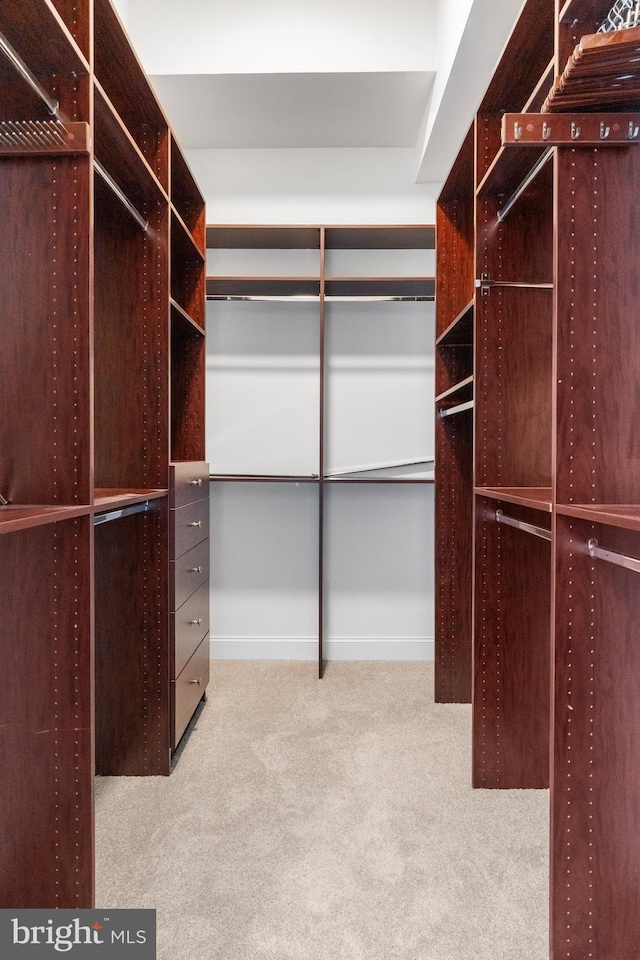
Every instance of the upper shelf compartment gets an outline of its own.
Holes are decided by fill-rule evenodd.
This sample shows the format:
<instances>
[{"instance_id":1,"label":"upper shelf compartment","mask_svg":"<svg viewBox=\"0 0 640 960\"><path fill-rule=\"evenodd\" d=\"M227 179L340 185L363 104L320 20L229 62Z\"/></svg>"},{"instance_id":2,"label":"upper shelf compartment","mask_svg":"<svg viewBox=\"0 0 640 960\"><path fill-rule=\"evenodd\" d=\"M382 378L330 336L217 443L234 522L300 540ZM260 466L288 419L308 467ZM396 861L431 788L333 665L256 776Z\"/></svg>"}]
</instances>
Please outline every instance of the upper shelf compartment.
<instances>
[{"instance_id":1,"label":"upper shelf compartment","mask_svg":"<svg viewBox=\"0 0 640 960\"><path fill-rule=\"evenodd\" d=\"M88 84L89 64L55 6L48 0L6 0L0 6L0 120L49 120L53 117L65 121L89 121Z\"/></svg>"},{"instance_id":2,"label":"upper shelf compartment","mask_svg":"<svg viewBox=\"0 0 640 960\"><path fill-rule=\"evenodd\" d=\"M287 226L237 225L208 225L206 229L206 246L210 249L287 249L320 250L320 226Z\"/></svg>"},{"instance_id":3,"label":"upper shelf compartment","mask_svg":"<svg viewBox=\"0 0 640 960\"><path fill-rule=\"evenodd\" d=\"M431 277L356 277L352 278L327 278L325 282L325 294L327 299L379 298L405 300L418 300L433 301L435 297L435 279Z\"/></svg>"},{"instance_id":4,"label":"upper shelf compartment","mask_svg":"<svg viewBox=\"0 0 640 960\"><path fill-rule=\"evenodd\" d=\"M369 250L374 249L391 250L426 249L431 250L435 249L435 227L431 225L406 226L398 225L390 226L326 226L325 245L327 250Z\"/></svg>"},{"instance_id":5,"label":"upper shelf compartment","mask_svg":"<svg viewBox=\"0 0 640 960\"><path fill-rule=\"evenodd\" d=\"M176 212L191 235L195 245L203 256L205 247L205 203L203 198L175 137L171 134L171 201Z\"/></svg>"},{"instance_id":6,"label":"upper shelf compartment","mask_svg":"<svg viewBox=\"0 0 640 960\"><path fill-rule=\"evenodd\" d=\"M167 121L142 67L135 54L120 21L109 0L94 0L95 40L95 73L101 86L164 190L168 192L169 156L168 138L169 134Z\"/></svg>"}]
</instances>

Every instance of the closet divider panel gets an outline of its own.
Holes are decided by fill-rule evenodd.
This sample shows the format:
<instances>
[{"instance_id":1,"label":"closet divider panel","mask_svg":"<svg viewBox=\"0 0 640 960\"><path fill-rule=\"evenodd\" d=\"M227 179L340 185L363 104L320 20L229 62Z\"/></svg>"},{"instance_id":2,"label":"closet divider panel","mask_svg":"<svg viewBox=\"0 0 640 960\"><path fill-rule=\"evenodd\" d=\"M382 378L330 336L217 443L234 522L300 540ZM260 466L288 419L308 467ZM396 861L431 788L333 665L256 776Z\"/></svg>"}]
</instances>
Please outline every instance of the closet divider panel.
<instances>
[{"instance_id":1,"label":"closet divider panel","mask_svg":"<svg viewBox=\"0 0 640 960\"><path fill-rule=\"evenodd\" d=\"M557 302L558 381L557 386L557 502L563 504L640 504L640 438L635 415L640 399L640 339L638 335L638 305L640 301L640 280L635 261L640 244L640 222L631 186L640 178L640 151L637 146L603 149L558 149Z\"/></svg>"},{"instance_id":2,"label":"closet divider panel","mask_svg":"<svg viewBox=\"0 0 640 960\"><path fill-rule=\"evenodd\" d=\"M4 572L0 589L0 621L2 625L3 693L0 702L0 810L0 902L4 908L83 908L92 906L94 862L93 839L93 714L91 588L91 523L89 516L45 525L0 536L0 566Z\"/></svg>"},{"instance_id":3,"label":"closet divider panel","mask_svg":"<svg viewBox=\"0 0 640 960\"><path fill-rule=\"evenodd\" d=\"M640 573L589 556L588 541L595 538L603 549L640 559L640 533L562 516L557 518L555 646L555 689L552 812L551 944L553 958L613 960L637 957L640 940L640 884L637 877L640 860L640 767L637 756L640 739Z\"/></svg>"},{"instance_id":4,"label":"closet divider panel","mask_svg":"<svg viewBox=\"0 0 640 960\"><path fill-rule=\"evenodd\" d=\"M98 775L121 776L169 775L170 771L170 693L169 689L168 604L167 498L152 501L147 511L98 524L95 531L96 683L96 771Z\"/></svg>"},{"instance_id":5,"label":"closet divider panel","mask_svg":"<svg viewBox=\"0 0 640 960\"><path fill-rule=\"evenodd\" d=\"M0 494L13 504L88 504L91 498L89 392L89 341L90 252L88 238L90 183L90 161L86 153L68 156L15 157L10 154L0 157L0 245L3 251L3 266L0 276L0 297L3 305L0 396L3 414L0 420Z\"/></svg>"},{"instance_id":6,"label":"closet divider panel","mask_svg":"<svg viewBox=\"0 0 640 960\"><path fill-rule=\"evenodd\" d=\"M497 499L478 497L476 502L475 561L473 743L473 786L483 788L516 789L549 787L549 759L551 571L550 542L532 534L497 522L496 511L501 509L507 517L550 531L550 512L542 512Z\"/></svg>"}]
</instances>

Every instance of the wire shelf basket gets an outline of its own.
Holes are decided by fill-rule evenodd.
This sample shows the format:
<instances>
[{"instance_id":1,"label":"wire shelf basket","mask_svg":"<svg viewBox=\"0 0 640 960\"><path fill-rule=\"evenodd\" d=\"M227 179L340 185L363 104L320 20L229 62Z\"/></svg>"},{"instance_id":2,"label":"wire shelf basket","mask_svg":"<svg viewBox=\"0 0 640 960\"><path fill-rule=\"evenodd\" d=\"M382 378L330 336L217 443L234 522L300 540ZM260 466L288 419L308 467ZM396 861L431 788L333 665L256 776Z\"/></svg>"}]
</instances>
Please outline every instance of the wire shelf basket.
<instances>
[{"instance_id":1,"label":"wire shelf basket","mask_svg":"<svg viewBox=\"0 0 640 960\"><path fill-rule=\"evenodd\" d=\"M611 32L640 26L640 0L617 0L605 19L598 32Z\"/></svg>"}]
</instances>

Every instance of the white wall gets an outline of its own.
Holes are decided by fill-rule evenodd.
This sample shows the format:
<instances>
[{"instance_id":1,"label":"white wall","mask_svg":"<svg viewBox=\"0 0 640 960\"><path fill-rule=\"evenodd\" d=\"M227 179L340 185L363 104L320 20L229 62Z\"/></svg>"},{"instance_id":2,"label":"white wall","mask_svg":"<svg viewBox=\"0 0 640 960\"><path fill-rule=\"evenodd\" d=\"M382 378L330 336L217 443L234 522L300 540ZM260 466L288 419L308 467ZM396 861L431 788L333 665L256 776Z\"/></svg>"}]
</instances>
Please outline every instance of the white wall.
<instances>
[{"instance_id":1,"label":"white wall","mask_svg":"<svg viewBox=\"0 0 640 960\"><path fill-rule=\"evenodd\" d=\"M328 659L426 659L433 655L433 487L335 486L328 490L325 504L326 558L325 603L327 655ZM220 658L315 658L317 621L317 486L212 483L212 656ZM313 360L316 334L307 319L318 305L208 304L208 445L214 471L261 468L307 472L317 463L316 398L310 383L318 375ZM433 222L435 188L412 183L412 150L249 150L245 151L190 151L188 158L206 194L208 222L255 223L391 223ZM331 430L330 455L382 458L400 453L393 444L401 432L408 455L432 452L434 306L430 304L395 304L371 307L333 305L328 312L327 421ZM212 252L209 269L280 273L279 254L270 254L259 263L250 255ZM336 273L384 271L384 254L333 256L331 266ZM432 273L434 254L390 255L388 273ZM301 317L301 329L290 328L289 312ZM292 273L309 268L305 254ZM378 313L387 308L387 324Z\"/></svg>"},{"instance_id":2,"label":"white wall","mask_svg":"<svg viewBox=\"0 0 640 960\"><path fill-rule=\"evenodd\" d=\"M206 199L208 221L222 223L433 223L435 216L435 201L439 188L437 184L415 183L415 154L412 148L365 148L315 149L187 150L187 158Z\"/></svg>"},{"instance_id":3,"label":"white wall","mask_svg":"<svg viewBox=\"0 0 640 960\"><path fill-rule=\"evenodd\" d=\"M378 0L225 0L181 0L176 17L176 0L118 0L128 5L128 29L148 73L155 74L360 72L429 70L435 59L434 0L395 0L391 3Z\"/></svg>"}]
</instances>

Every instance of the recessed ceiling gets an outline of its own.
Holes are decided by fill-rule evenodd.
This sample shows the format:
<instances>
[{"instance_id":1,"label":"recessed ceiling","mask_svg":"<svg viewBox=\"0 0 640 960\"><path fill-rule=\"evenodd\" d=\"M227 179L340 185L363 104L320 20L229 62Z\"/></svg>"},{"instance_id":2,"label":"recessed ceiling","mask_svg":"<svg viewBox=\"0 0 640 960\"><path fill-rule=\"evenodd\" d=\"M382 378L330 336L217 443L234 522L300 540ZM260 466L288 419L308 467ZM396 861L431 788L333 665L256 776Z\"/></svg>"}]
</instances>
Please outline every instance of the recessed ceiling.
<instances>
[{"instance_id":1,"label":"recessed ceiling","mask_svg":"<svg viewBox=\"0 0 640 960\"><path fill-rule=\"evenodd\" d=\"M427 72L371 73L245 74L170 75L152 76L152 81L184 149L244 148L361 147L414 147L429 98L435 74Z\"/></svg>"}]
</instances>

